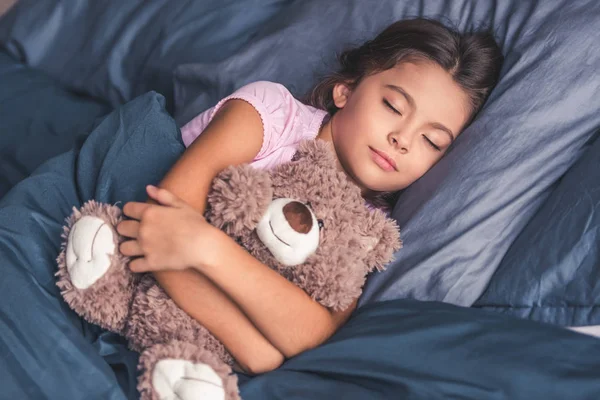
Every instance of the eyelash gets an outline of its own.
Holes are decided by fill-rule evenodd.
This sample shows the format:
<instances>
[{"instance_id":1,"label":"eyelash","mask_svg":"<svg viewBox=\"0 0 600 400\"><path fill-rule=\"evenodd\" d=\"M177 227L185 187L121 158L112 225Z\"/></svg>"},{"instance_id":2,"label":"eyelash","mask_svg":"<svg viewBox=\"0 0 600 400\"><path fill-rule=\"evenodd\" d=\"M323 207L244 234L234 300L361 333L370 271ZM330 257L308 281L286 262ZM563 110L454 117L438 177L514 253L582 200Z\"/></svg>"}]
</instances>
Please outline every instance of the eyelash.
<instances>
[{"instance_id":1,"label":"eyelash","mask_svg":"<svg viewBox=\"0 0 600 400\"><path fill-rule=\"evenodd\" d=\"M402 116L402 113L401 113L396 109L384 98L383 101L384 105L396 114ZM422 135L430 146L437 151L441 151L440 147L439 147L432 142L426 135Z\"/></svg>"},{"instance_id":2,"label":"eyelash","mask_svg":"<svg viewBox=\"0 0 600 400\"><path fill-rule=\"evenodd\" d=\"M431 147L435 149L437 151L441 151L440 147L439 147L432 142L426 135L422 135Z\"/></svg>"},{"instance_id":3,"label":"eyelash","mask_svg":"<svg viewBox=\"0 0 600 400\"><path fill-rule=\"evenodd\" d=\"M388 107L392 112L401 116L402 116L402 113L400 112L391 105L392 104L388 102L384 97L383 102L387 108Z\"/></svg>"}]
</instances>

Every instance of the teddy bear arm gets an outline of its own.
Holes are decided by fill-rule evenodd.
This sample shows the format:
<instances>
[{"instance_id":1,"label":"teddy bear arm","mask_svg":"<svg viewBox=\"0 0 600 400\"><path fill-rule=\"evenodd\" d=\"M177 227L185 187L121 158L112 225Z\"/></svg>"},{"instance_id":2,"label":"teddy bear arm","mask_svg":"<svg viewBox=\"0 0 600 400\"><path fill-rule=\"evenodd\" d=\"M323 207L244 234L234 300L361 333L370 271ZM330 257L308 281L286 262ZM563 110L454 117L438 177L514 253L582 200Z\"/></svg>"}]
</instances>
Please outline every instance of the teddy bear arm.
<instances>
[{"instance_id":1,"label":"teddy bear arm","mask_svg":"<svg viewBox=\"0 0 600 400\"><path fill-rule=\"evenodd\" d=\"M121 217L120 210L115 206L90 201L70 216L64 229L62 250L58 257L57 284L65 300L73 310L88 321L121 334L129 311L129 306L136 280L134 276L126 266L128 259L120 254L118 246L122 239L115 228Z\"/></svg>"},{"instance_id":2,"label":"teddy bear arm","mask_svg":"<svg viewBox=\"0 0 600 400\"><path fill-rule=\"evenodd\" d=\"M366 271L364 266L357 257L352 257L351 251L345 252L349 256L344 262L334 263L332 261L324 262L314 265L305 265L297 269L293 275L292 281L316 301L325 307L333 311L344 311L355 300L360 296L366 277Z\"/></svg>"}]
</instances>

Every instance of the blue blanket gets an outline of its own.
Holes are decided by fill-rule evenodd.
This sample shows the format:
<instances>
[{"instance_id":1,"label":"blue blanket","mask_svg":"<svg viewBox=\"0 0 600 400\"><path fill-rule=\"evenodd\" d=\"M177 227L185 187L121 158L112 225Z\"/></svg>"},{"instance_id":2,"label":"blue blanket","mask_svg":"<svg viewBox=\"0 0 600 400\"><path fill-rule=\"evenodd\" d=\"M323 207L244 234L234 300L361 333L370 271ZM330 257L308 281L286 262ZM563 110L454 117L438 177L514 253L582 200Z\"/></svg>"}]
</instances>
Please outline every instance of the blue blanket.
<instances>
[{"instance_id":1,"label":"blue blanket","mask_svg":"<svg viewBox=\"0 0 600 400\"><path fill-rule=\"evenodd\" d=\"M145 199L144 184L158 182L184 150L176 124L164 108L164 97L154 93L148 93L126 104L103 119L81 145L46 162L29 177L15 186L0 202L0 372L1 398L98 399L135 399L137 354L128 350L124 339L86 323L68 308L55 285L56 257L59 251L61 228L71 209L90 199L113 203ZM427 304L408 299L365 305L327 344L290 360L278 370L254 379L241 376L241 391L244 399L310 398L318 400L341 396L347 399L358 399L399 396L415 399L447 398L484 399L557 399L596 398L600 391L600 341L562 329L500 315L433 302Z\"/></svg>"},{"instance_id":2,"label":"blue blanket","mask_svg":"<svg viewBox=\"0 0 600 400\"><path fill-rule=\"evenodd\" d=\"M17 184L0 202L0 264L3 276L0 282L0 366L2 386L8 388L7 398L47 398L68 399L89 398L90 392L103 399L136 398L135 381L137 354L128 351L122 339L86 323L70 310L64 302L55 284L56 259L60 247L62 226L71 209L90 199L111 202L144 199L144 183L157 182L182 152L183 146L179 140L179 130L164 109L164 99L156 94L148 94L112 113L100 123L81 146L49 160L26 179Z\"/></svg>"},{"instance_id":3,"label":"blue blanket","mask_svg":"<svg viewBox=\"0 0 600 400\"><path fill-rule=\"evenodd\" d=\"M362 307L335 336L318 349L304 353L283 365L280 369L246 383L241 387L244 399L344 399L348 400L381 399L472 399L549 400L600 399L599 340L574 334L561 328L437 302L420 302L412 300L395 300Z\"/></svg>"}]
</instances>

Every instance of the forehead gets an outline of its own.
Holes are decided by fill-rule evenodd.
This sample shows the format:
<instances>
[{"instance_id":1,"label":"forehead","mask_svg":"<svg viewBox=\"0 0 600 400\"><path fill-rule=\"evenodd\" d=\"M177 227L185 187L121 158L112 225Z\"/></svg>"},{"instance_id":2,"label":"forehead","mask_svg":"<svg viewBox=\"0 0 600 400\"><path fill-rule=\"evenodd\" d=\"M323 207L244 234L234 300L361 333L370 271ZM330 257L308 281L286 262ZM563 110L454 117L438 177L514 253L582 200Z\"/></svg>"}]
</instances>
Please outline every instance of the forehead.
<instances>
[{"instance_id":1,"label":"forehead","mask_svg":"<svg viewBox=\"0 0 600 400\"><path fill-rule=\"evenodd\" d=\"M470 102L467 93L455 82L450 74L433 62L421 61L423 62L403 62L391 69L373 75L366 79L370 85L376 85L402 101L402 95L386 88L387 84L400 87L414 99L418 114L432 123L436 122L447 126L455 132L459 132L469 117L470 111Z\"/></svg>"}]
</instances>

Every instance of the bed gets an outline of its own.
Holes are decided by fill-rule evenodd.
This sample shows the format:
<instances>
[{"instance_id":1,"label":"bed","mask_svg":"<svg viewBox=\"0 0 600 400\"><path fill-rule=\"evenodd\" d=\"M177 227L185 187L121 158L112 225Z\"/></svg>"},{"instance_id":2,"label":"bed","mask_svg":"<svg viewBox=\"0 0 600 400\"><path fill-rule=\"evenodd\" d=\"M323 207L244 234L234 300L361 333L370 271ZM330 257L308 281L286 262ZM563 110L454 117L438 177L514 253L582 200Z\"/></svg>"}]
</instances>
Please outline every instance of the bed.
<instances>
[{"instance_id":1,"label":"bed","mask_svg":"<svg viewBox=\"0 0 600 400\"><path fill-rule=\"evenodd\" d=\"M422 0L418 1L312 0L141 1L21 0L0 19L0 175L0 399L136 399L137 354L120 337L82 320L64 304L54 280L62 224L72 208L90 199L114 203L144 199L144 184L158 181L184 150L178 127L244 83L264 79L281 82L301 97L320 76L333 68L335 53L372 35L395 19L416 16L434 17L464 30L486 25L495 31L506 58L501 80L483 111L459 139L445 158L401 195L391 215L399 222L404 245L386 271L370 276L358 309L346 325L323 345L285 362L278 370L256 377L238 374L243 399L368 399L372 398L551 399L600 399L600 340L594 336L600 323L600 6L593 0L541 2L529 1Z\"/></svg>"}]
</instances>

